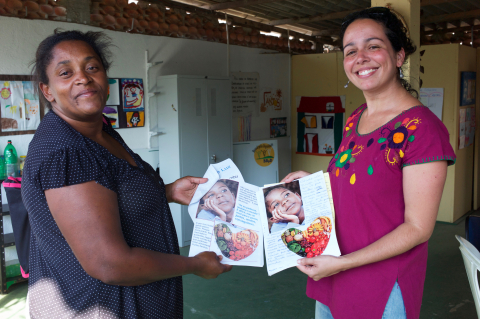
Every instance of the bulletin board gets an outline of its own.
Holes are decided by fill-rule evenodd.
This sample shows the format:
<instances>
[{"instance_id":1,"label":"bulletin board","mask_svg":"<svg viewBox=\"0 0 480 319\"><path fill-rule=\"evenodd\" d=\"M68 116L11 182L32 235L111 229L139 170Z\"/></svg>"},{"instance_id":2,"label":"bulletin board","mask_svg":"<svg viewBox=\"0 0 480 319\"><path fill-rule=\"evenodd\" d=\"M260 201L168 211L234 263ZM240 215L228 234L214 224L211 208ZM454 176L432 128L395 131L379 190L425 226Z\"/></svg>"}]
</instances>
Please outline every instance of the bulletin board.
<instances>
[{"instance_id":1,"label":"bulletin board","mask_svg":"<svg viewBox=\"0 0 480 319\"><path fill-rule=\"evenodd\" d=\"M44 107L34 89L34 83L31 79L31 75L0 75L0 136L28 134L34 134L40 122L44 115Z\"/></svg>"},{"instance_id":2,"label":"bulletin board","mask_svg":"<svg viewBox=\"0 0 480 319\"><path fill-rule=\"evenodd\" d=\"M297 97L297 154L302 154L322 156L333 156L340 145L342 138L342 133L345 111L344 98L339 96L319 97L303 97Z\"/></svg>"}]
</instances>

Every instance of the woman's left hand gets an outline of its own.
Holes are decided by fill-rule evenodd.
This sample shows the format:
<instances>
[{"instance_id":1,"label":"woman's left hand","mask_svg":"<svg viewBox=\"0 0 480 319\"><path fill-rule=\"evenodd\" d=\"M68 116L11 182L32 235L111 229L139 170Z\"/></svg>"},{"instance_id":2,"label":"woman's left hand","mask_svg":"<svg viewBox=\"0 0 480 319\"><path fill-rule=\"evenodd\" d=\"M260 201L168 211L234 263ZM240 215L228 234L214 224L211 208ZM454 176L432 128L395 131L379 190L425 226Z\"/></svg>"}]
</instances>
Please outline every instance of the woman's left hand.
<instances>
[{"instance_id":1,"label":"woman's left hand","mask_svg":"<svg viewBox=\"0 0 480 319\"><path fill-rule=\"evenodd\" d=\"M346 263L342 257L329 256L325 255L315 257L311 258L305 258L298 260L298 264L297 268L304 273L314 280L317 281L325 277L328 277L335 274L347 269Z\"/></svg>"},{"instance_id":2,"label":"woman's left hand","mask_svg":"<svg viewBox=\"0 0 480 319\"><path fill-rule=\"evenodd\" d=\"M166 185L166 189L167 197L168 202L172 202L184 205L189 205L194 194L199 184L207 183L208 179L207 178L203 178L187 176L177 180L173 183Z\"/></svg>"}]
</instances>

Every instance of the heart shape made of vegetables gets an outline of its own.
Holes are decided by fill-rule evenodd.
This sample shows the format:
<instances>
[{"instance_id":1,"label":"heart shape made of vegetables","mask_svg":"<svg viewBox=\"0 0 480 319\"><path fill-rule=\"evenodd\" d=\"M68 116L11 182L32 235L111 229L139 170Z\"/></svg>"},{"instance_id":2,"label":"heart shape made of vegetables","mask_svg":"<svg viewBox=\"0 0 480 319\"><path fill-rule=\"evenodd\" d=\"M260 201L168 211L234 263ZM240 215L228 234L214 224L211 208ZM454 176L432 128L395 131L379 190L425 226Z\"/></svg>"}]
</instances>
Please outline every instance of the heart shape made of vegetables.
<instances>
[{"instance_id":1,"label":"heart shape made of vegetables","mask_svg":"<svg viewBox=\"0 0 480 319\"><path fill-rule=\"evenodd\" d=\"M235 232L231 231L228 225L220 223L215 226L214 231L215 236L217 244L220 250L224 256L232 260L237 261L244 259L252 254L258 246L259 240L258 234L254 231L249 229L245 229L241 231Z\"/></svg>"},{"instance_id":2,"label":"heart shape made of vegetables","mask_svg":"<svg viewBox=\"0 0 480 319\"><path fill-rule=\"evenodd\" d=\"M332 229L331 219L329 217L323 216L314 220L306 230L302 231L295 228L290 228L283 232L281 236L282 240L288 249L300 256L311 258L322 254L325 250L329 241Z\"/></svg>"}]
</instances>

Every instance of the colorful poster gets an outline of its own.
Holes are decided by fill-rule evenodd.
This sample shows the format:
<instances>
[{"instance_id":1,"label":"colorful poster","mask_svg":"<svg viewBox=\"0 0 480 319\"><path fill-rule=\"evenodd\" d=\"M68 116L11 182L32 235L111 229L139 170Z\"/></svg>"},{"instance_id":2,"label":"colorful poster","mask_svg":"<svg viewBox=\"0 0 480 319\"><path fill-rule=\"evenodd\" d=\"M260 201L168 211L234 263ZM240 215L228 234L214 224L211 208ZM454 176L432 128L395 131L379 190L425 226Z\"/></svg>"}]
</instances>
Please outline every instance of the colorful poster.
<instances>
[{"instance_id":1,"label":"colorful poster","mask_svg":"<svg viewBox=\"0 0 480 319\"><path fill-rule=\"evenodd\" d=\"M468 107L466 108L460 109L459 118L459 142L458 140L459 150L469 146L473 144L474 140L476 123L475 116L475 107Z\"/></svg>"},{"instance_id":2,"label":"colorful poster","mask_svg":"<svg viewBox=\"0 0 480 319\"><path fill-rule=\"evenodd\" d=\"M113 128L119 128L118 113L118 106L105 106L104 111L103 109L103 114L111 124Z\"/></svg>"},{"instance_id":3,"label":"colorful poster","mask_svg":"<svg viewBox=\"0 0 480 319\"><path fill-rule=\"evenodd\" d=\"M271 113L277 111L282 111L283 109L283 94L281 89L274 90L267 88L262 89L261 99L260 112L265 113Z\"/></svg>"},{"instance_id":4,"label":"colorful poster","mask_svg":"<svg viewBox=\"0 0 480 319\"><path fill-rule=\"evenodd\" d=\"M4 81L0 87L0 102L1 106L0 110L1 114L1 121L2 131L12 131L25 130L24 116L22 111L24 108L25 103L24 98L23 85L23 81Z\"/></svg>"},{"instance_id":5,"label":"colorful poster","mask_svg":"<svg viewBox=\"0 0 480 319\"><path fill-rule=\"evenodd\" d=\"M108 79L109 83L108 94L106 105L120 105L120 94L119 90L120 84L120 79Z\"/></svg>"},{"instance_id":6,"label":"colorful poster","mask_svg":"<svg viewBox=\"0 0 480 319\"><path fill-rule=\"evenodd\" d=\"M475 104L476 92L476 72L461 72L461 77L460 106L464 106L468 105Z\"/></svg>"},{"instance_id":7,"label":"colorful poster","mask_svg":"<svg viewBox=\"0 0 480 319\"><path fill-rule=\"evenodd\" d=\"M318 154L333 155L339 146L342 139L342 133L345 109L344 103L344 97L338 96L333 96L329 97L297 97L297 153L312 154Z\"/></svg>"},{"instance_id":8,"label":"colorful poster","mask_svg":"<svg viewBox=\"0 0 480 319\"><path fill-rule=\"evenodd\" d=\"M37 128L40 123L40 102L38 97L35 93L34 87L32 81L23 81L24 102L25 108L25 130L33 130L37 129Z\"/></svg>"},{"instance_id":9,"label":"colorful poster","mask_svg":"<svg viewBox=\"0 0 480 319\"><path fill-rule=\"evenodd\" d=\"M124 113L126 114L127 127L143 127L145 123L145 113L142 111L135 111L133 112L128 112Z\"/></svg>"},{"instance_id":10,"label":"colorful poster","mask_svg":"<svg viewBox=\"0 0 480 319\"><path fill-rule=\"evenodd\" d=\"M131 111L144 111L144 94L143 79L121 79L122 93L122 103L124 112Z\"/></svg>"},{"instance_id":11,"label":"colorful poster","mask_svg":"<svg viewBox=\"0 0 480 319\"><path fill-rule=\"evenodd\" d=\"M287 120L286 116L281 118L271 118L270 121L270 137L273 138L279 137L283 137L287 136Z\"/></svg>"}]
</instances>

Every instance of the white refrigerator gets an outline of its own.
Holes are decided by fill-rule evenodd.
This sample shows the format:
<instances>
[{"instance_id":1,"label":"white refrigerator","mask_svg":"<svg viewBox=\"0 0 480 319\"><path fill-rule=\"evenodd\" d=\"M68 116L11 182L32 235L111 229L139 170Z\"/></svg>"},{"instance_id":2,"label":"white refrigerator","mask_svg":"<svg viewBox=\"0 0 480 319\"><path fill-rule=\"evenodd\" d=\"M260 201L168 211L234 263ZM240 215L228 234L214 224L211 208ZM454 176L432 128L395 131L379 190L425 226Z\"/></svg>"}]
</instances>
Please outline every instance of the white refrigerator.
<instances>
[{"instance_id":1,"label":"white refrigerator","mask_svg":"<svg viewBox=\"0 0 480 319\"><path fill-rule=\"evenodd\" d=\"M247 183L262 187L266 184L270 184L279 182L279 169L278 161L279 157L277 140L263 140L259 141L237 142L233 143L233 161L239 169L242 174L244 179Z\"/></svg>"}]
</instances>

